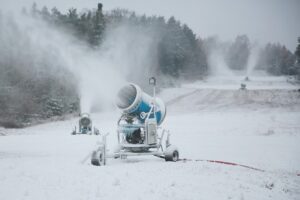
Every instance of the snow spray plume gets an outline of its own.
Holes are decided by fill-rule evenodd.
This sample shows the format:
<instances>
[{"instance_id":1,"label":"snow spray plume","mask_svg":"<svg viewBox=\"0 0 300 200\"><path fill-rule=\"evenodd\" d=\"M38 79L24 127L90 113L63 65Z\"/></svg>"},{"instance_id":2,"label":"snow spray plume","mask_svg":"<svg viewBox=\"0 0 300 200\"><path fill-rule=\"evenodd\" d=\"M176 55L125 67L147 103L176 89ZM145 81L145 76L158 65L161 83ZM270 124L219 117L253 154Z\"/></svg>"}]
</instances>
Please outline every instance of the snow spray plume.
<instances>
[{"instance_id":1,"label":"snow spray plume","mask_svg":"<svg viewBox=\"0 0 300 200\"><path fill-rule=\"evenodd\" d=\"M107 25L103 40L100 48L91 52L89 57L86 57L86 62L89 63L91 54L99 64L95 65L95 64L89 65L92 70L80 71L82 78L85 78L89 80L82 80L81 88L82 94L82 108L95 103L90 101L103 98L102 95L109 97L102 105L105 103L109 105L115 100L116 92L126 81L133 82L140 84L147 83L148 77L153 75L157 61L155 51L157 44L154 40L153 33L146 33L137 27L124 21L122 21L116 24ZM92 90L95 84L101 84L97 86L99 93L95 95ZM95 76L90 74L98 71L100 72ZM111 90L110 95L105 94ZM91 91L87 93L86 91Z\"/></svg>"},{"instance_id":2,"label":"snow spray plume","mask_svg":"<svg viewBox=\"0 0 300 200\"><path fill-rule=\"evenodd\" d=\"M234 76L234 74L230 69L227 64L225 60L225 56L226 52L225 44L219 41L219 39L215 37L207 38L205 50L207 54L208 58L208 62L210 74L212 76L217 76L215 77L222 76Z\"/></svg>"},{"instance_id":3,"label":"snow spray plume","mask_svg":"<svg viewBox=\"0 0 300 200\"><path fill-rule=\"evenodd\" d=\"M108 25L105 35L103 43L101 47L101 55L104 60L109 63L113 66L117 67L119 72L124 76L126 80L132 82L140 84L138 85L148 84L148 77L155 75L158 63L157 49L158 41L154 38L158 38L154 35L159 34L154 28L149 31L145 31L144 29L124 20L124 21L119 22Z\"/></svg>"},{"instance_id":4,"label":"snow spray plume","mask_svg":"<svg viewBox=\"0 0 300 200\"><path fill-rule=\"evenodd\" d=\"M259 53L259 49L258 45L252 45L250 54L247 65L247 70L246 74L247 76L251 76L254 70L258 60Z\"/></svg>"},{"instance_id":5,"label":"snow spray plume","mask_svg":"<svg viewBox=\"0 0 300 200\"><path fill-rule=\"evenodd\" d=\"M103 40L100 48L94 52L98 60L105 68L106 73L104 73L106 80L102 87L108 90L112 89L114 95L110 97L116 96L116 91L125 81L132 82L142 85L148 83L148 77L153 76L155 70L157 65L157 57L156 52L157 42L154 40L153 33L146 33L141 29L125 21L120 22L115 24L107 25ZM112 75L107 77L108 72L111 72L112 68L120 77ZM91 85L87 82L85 82L86 90ZM108 102L115 102L111 97ZM85 76L89 76L89 70Z\"/></svg>"},{"instance_id":6,"label":"snow spray plume","mask_svg":"<svg viewBox=\"0 0 300 200\"><path fill-rule=\"evenodd\" d=\"M81 112L92 112L92 108L98 107L102 108L111 106L117 90L123 85L126 79L130 81L139 82L151 73L152 66L155 65L154 44L151 36L138 31L133 27L125 23L121 23L116 26L109 27L106 32L102 47L98 49L92 49L82 42L62 31L40 20L22 16L14 16L15 20L14 26L19 30L17 35L13 31L7 36L0 35L3 41L10 37L11 41L15 38L18 38L16 42L22 45L17 51L25 52L30 55L26 58L32 61L32 68L39 68L40 64L45 64L42 62L47 62L48 66L52 66L65 67L75 74L78 87L81 99ZM17 46L6 44L7 48L14 48ZM5 32L5 26L0 28Z\"/></svg>"},{"instance_id":7,"label":"snow spray plume","mask_svg":"<svg viewBox=\"0 0 300 200\"><path fill-rule=\"evenodd\" d=\"M19 16L13 15L15 17L5 18L3 23L9 25L1 27L1 41L6 45L5 52L16 59L20 59L19 54L28 54L23 56L19 62L22 63L25 58L31 62L29 70L33 73L38 72L41 66L47 66L48 75L53 74L53 76L60 75L55 73L62 73L58 71L59 68L66 68L70 71L75 74L76 80L81 98L81 111L86 112L91 112L91 108L94 102L102 104L106 103L111 96L115 86L123 79L119 73L114 69L109 67L106 63L99 59L97 53L92 51L89 47L70 36L40 20L24 16ZM57 70L54 73L49 73L54 70Z\"/></svg>"},{"instance_id":8,"label":"snow spray plume","mask_svg":"<svg viewBox=\"0 0 300 200\"><path fill-rule=\"evenodd\" d=\"M225 61L224 54L219 50L215 49L211 51L208 57L208 63L210 67L210 71L212 76L234 76L234 74L229 68Z\"/></svg>"}]
</instances>

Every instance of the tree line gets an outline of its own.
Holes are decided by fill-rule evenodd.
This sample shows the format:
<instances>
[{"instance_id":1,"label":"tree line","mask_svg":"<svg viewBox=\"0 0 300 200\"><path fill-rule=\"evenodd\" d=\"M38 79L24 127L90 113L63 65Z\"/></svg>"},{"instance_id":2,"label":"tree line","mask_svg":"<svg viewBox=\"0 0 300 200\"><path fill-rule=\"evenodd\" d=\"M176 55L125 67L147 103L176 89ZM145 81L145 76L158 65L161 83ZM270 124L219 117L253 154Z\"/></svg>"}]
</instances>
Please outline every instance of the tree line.
<instances>
[{"instance_id":1,"label":"tree line","mask_svg":"<svg viewBox=\"0 0 300 200\"><path fill-rule=\"evenodd\" d=\"M63 14L55 6L50 12L46 6L39 11L34 3L29 14L33 16L41 18L57 26L70 30L73 35L87 43L94 48L101 46L105 33L106 27L116 25L125 22L137 27L144 32L154 31L159 33L157 35L158 45L157 49L158 55L158 60L157 73L161 73L176 78L180 78L192 80L203 78L209 74L208 54L210 54L211 48L218 48L223 49L225 60L230 69L237 70L246 70L247 66L254 44L252 44L247 35L238 35L234 41L222 43L213 37L203 39L199 37L186 25L177 20L173 17L166 19L161 16L153 16L149 17L145 15L140 16L133 12L122 9L116 9L109 12L103 13L103 5L99 3L97 9L85 11L78 13L77 9L73 8L69 9L67 13ZM283 45L278 43L267 43L264 47L260 48L257 57L257 61L254 68L264 70L273 75L295 75L300 74L297 63L297 50L294 54Z\"/></svg>"},{"instance_id":2,"label":"tree line","mask_svg":"<svg viewBox=\"0 0 300 200\"><path fill-rule=\"evenodd\" d=\"M139 16L132 12L122 9L116 9L103 14L102 5L103 4L99 3L97 9L78 13L77 9L73 8L69 9L67 13L63 14L56 8L52 8L50 12L47 7L44 7L40 10L38 10L36 4L33 5L29 14L35 17L41 18L52 24L62 28L68 29L74 36L90 45L93 49L101 46L105 33L106 28L125 23L138 28L142 33L155 32L156 38L158 42L157 50L158 60L157 73L161 73L176 78L183 76L196 79L206 74L208 67L204 50L201 47L201 40L197 38L195 33L185 24L182 24L172 16L168 20L161 16L153 16L149 17L145 15Z\"/></svg>"},{"instance_id":3,"label":"tree line","mask_svg":"<svg viewBox=\"0 0 300 200\"><path fill-rule=\"evenodd\" d=\"M248 66L254 69L264 71L272 75L278 76L282 75L286 75L297 76L300 80L300 74L299 59L299 48L300 42L298 38L298 45L297 49L294 54L283 45L279 43L268 43L262 47L258 47L258 45L250 41L247 35L240 35L232 42L222 42L216 37L210 37L204 40L204 44L207 54L216 49L220 51L224 58L225 62L230 69L240 71L247 71ZM253 63L250 63L251 55L254 60ZM249 64L255 65L253 66L249 66Z\"/></svg>"}]
</instances>

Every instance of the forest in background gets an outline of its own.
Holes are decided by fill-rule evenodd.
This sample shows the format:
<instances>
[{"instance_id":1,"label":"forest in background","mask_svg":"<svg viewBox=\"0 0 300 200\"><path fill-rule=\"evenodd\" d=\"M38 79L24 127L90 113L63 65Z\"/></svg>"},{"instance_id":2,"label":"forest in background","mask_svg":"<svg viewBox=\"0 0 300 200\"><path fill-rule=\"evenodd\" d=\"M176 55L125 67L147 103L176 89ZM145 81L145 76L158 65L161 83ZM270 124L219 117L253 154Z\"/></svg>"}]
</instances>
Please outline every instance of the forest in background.
<instances>
[{"instance_id":1,"label":"forest in background","mask_svg":"<svg viewBox=\"0 0 300 200\"><path fill-rule=\"evenodd\" d=\"M140 79L135 79L129 75L125 79L143 85L142 80L147 80L149 75L160 77L164 86L178 85L182 82L205 79L212 71L212 61L216 55L221 55L227 67L236 71L247 71L251 55L255 51L257 55L253 68L265 71L272 75L291 75L300 77L300 38L298 38L298 46L294 53L287 49L284 45L277 43L269 43L263 47L259 47L249 39L247 35L239 35L233 42L222 42L216 37L202 38L194 33L189 27L172 17L166 19L161 16L154 16L138 15L131 11L120 9L103 12L103 5L99 4L95 9L78 12L74 7L63 13L55 8L49 9L45 7L39 8L34 3L31 8L22 10L22 16L44 21L50 28L59 30L75 38L74 42L87 44L91 51L105 50L104 41L114 28L125 25L132 28L141 35L151 35L151 42L156 44L151 54L155 58L149 73L139 73ZM57 58L55 53L49 53L44 49L48 56L34 57L34 49L30 49L30 44L25 52L21 47L27 44L26 38L21 40L17 37L7 37L7 30L15 36L23 34L13 18L3 16L0 11L0 27L6 26L6 30L0 29L0 110L0 126L9 127L21 127L27 125L38 119L46 120L55 117L60 117L70 114L78 114L80 110L80 97L76 80L76 76L71 70L66 68L61 64L53 63ZM128 49L128 53L135 53L133 49Z\"/></svg>"}]
</instances>

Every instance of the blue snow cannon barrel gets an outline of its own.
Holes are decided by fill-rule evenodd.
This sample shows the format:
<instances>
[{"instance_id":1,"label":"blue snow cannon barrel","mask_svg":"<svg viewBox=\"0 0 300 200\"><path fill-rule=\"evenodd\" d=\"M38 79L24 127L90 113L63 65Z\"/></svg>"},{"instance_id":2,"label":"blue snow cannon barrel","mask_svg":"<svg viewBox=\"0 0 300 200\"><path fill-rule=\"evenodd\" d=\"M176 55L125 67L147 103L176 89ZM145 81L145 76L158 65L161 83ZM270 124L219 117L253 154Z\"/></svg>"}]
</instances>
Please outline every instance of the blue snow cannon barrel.
<instances>
[{"instance_id":1,"label":"blue snow cannon barrel","mask_svg":"<svg viewBox=\"0 0 300 200\"><path fill-rule=\"evenodd\" d=\"M156 109L155 115L157 120L157 124L160 125L164 120L166 113L166 107L163 101L159 98L155 98L155 99L149 95L143 92L140 87L134 84L130 83L119 90L118 95L117 104L118 108L122 110L125 114L133 115L137 117L140 123L144 123L146 118L146 114L150 111L152 103L154 103L156 107L155 109ZM149 117L153 117L153 115Z\"/></svg>"}]
</instances>

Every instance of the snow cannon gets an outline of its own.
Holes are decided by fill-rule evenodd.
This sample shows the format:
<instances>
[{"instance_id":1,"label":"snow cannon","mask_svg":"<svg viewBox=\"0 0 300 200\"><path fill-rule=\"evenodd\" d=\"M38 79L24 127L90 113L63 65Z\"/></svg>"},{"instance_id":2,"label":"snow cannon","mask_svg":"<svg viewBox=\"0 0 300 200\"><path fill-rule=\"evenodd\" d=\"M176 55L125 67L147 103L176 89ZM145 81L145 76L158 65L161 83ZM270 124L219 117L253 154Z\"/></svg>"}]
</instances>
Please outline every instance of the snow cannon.
<instances>
[{"instance_id":1,"label":"snow cannon","mask_svg":"<svg viewBox=\"0 0 300 200\"><path fill-rule=\"evenodd\" d=\"M73 135L80 134L93 134L97 135L99 134L99 130L95 128L93 129L92 125L92 121L89 114L87 113L83 113L79 116L81 116L79 120L79 129L77 133L76 125L74 131L72 133Z\"/></svg>"},{"instance_id":2,"label":"snow cannon","mask_svg":"<svg viewBox=\"0 0 300 200\"><path fill-rule=\"evenodd\" d=\"M149 95L142 91L140 87L132 83L125 86L119 90L118 94L117 105L119 109L123 111L123 113L130 116L135 117L138 119L139 123L144 124L147 117L148 112L151 116L151 118L155 118L158 125L160 125L164 120L166 113L166 107L163 101L159 98L153 97ZM153 108L154 108L153 112L150 112L152 107Z\"/></svg>"},{"instance_id":3,"label":"snow cannon","mask_svg":"<svg viewBox=\"0 0 300 200\"><path fill-rule=\"evenodd\" d=\"M129 156L141 156L150 155L165 159L165 161L171 161L175 162L179 160L179 151L176 146L170 144L170 135L169 131L160 127L166 115L166 107L162 100L155 97L155 91L156 79L153 77L149 79L149 84L153 86L153 96L151 96L142 91L140 87L131 83L125 86L120 89L117 98L117 106L122 112L117 124L117 134L118 144L113 153L109 154L107 150L106 137L108 135L103 135L102 143L99 143L99 148L92 152L91 160L91 164L96 166L105 165L107 158L116 158L125 159ZM167 135L166 139L163 138L166 133ZM165 146L162 145L164 141Z\"/></svg>"},{"instance_id":4,"label":"snow cannon","mask_svg":"<svg viewBox=\"0 0 300 200\"><path fill-rule=\"evenodd\" d=\"M81 116L81 117L79 121L79 130L84 134L88 133L88 132L92 131L92 122L88 113L83 113Z\"/></svg>"}]
</instances>

